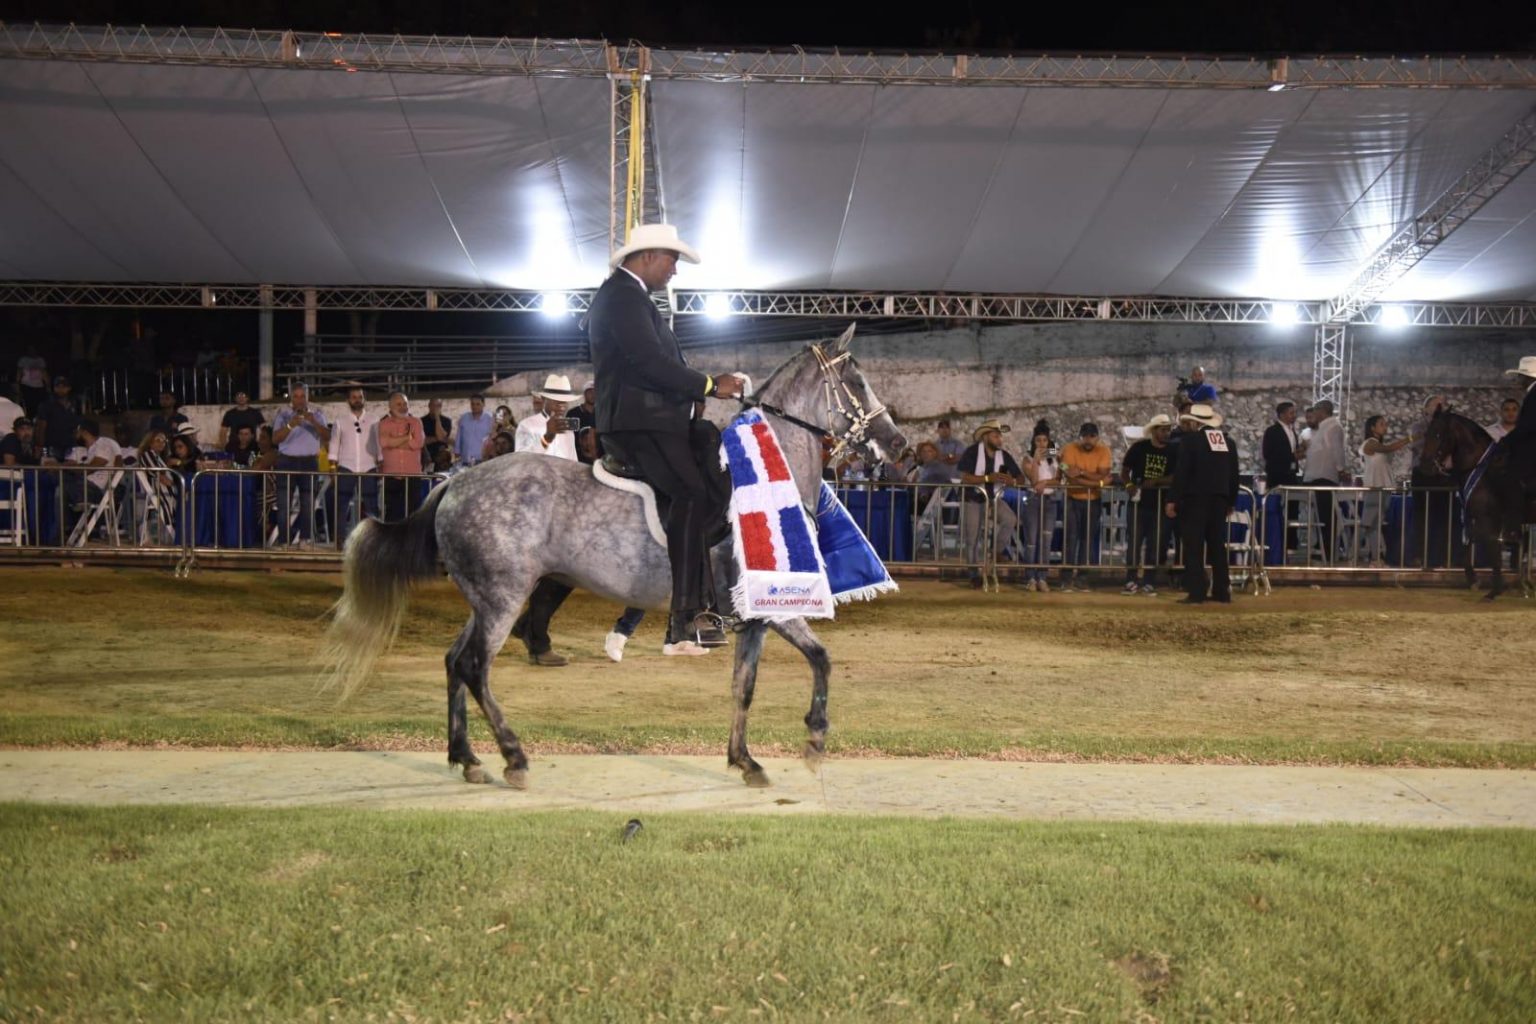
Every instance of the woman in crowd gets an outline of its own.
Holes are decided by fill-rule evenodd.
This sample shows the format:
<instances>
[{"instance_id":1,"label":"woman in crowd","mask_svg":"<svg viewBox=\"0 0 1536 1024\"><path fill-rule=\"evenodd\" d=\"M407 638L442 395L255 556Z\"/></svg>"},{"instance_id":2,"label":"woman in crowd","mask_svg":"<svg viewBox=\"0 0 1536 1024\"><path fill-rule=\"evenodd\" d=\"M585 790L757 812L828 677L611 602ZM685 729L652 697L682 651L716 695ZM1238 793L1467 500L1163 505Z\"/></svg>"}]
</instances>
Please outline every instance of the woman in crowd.
<instances>
[{"instance_id":1,"label":"woman in crowd","mask_svg":"<svg viewBox=\"0 0 1536 1024\"><path fill-rule=\"evenodd\" d=\"M129 492L134 506L134 520L141 523L145 513L157 503L167 522L174 522L175 500L180 490L175 474L168 469L166 461L169 450L168 438L164 430L154 429L146 434L133 452L131 463L136 467L134 474L134 485ZM125 465L130 461L125 452Z\"/></svg>"},{"instance_id":2,"label":"woman in crowd","mask_svg":"<svg viewBox=\"0 0 1536 1024\"><path fill-rule=\"evenodd\" d=\"M279 453L273 438L273 432L270 424L263 424L258 428L256 438L257 454L250 468L258 470L270 470L275 468Z\"/></svg>"},{"instance_id":3,"label":"woman in crowd","mask_svg":"<svg viewBox=\"0 0 1536 1024\"><path fill-rule=\"evenodd\" d=\"M512 432L505 430L498 430L487 439L488 453L486 458L493 458L513 453L515 446L515 438Z\"/></svg>"},{"instance_id":4,"label":"woman in crowd","mask_svg":"<svg viewBox=\"0 0 1536 1024\"><path fill-rule=\"evenodd\" d=\"M1390 454L1410 444L1412 435L1390 441L1386 440L1389 425L1385 415L1373 415L1367 419L1365 426L1365 438L1359 450L1363 462L1362 485L1369 489L1364 495L1359 525L1363 538L1362 545L1368 564L1373 567L1382 567L1381 527L1383 520L1383 508L1388 499L1387 491L1396 485L1389 458Z\"/></svg>"},{"instance_id":5,"label":"woman in crowd","mask_svg":"<svg viewBox=\"0 0 1536 1024\"><path fill-rule=\"evenodd\" d=\"M256 442L255 430L249 425L240 425L224 448L233 465L239 468L251 468L261 454Z\"/></svg>"},{"instance_id":6,"label":"woman in crowd","mask_svg":"<svg viewBox=\"0 0 1536 1024\"><path fill-rule=\"evenodd\" d=\"M1025 569L1024 588L1028 591L1046 592L1050 589L1046 578L1059 503L1056 485L1060 472L1048 423L1042 419L1035 426L1029 451L1018 462L1029 482L1031 493L1023 508L1023 540L1026 561L1040 565Z\"/></svg>"},{"instance_id":7,"label":"woman in crowd","mask_svg":"<svg viewBox=\"0 0 1536 1024\"><path fill-rule=\"evenodd\" d=\"M187 481L197 472L203 455L189 437L179 435L170 442L170 455L163 460L168 467L181 473Z\"/></svg>"},{"instance_id":8,"label":"woman in crowd","mask_svg":"<svg viewBox=\"0 0 1536 1024\"><path fill-rule=\"evenodd\" d=\"M481 461L506 453L498 451L495 446L498 434L504 432L515 441L516 422L509 407L505 405L499 405L494 411L491 431L482 446Z\"/></svg>"}]
</instances>

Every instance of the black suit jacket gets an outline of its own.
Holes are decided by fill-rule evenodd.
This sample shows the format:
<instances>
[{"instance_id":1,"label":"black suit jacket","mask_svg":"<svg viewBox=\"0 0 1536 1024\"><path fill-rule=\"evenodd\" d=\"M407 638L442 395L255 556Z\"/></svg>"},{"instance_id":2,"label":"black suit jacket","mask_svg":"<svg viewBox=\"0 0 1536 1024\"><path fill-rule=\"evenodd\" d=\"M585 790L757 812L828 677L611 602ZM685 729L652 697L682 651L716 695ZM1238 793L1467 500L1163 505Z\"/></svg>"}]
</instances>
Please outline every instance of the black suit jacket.
<instances>
[{"instance_id":1,"label":"black suit jacket","mask_svg":"<svg viewBox=\"0 0 1536 1024\"><path fill-rule=\"evenodd\" d=\"M687 366L676 337L640 283L626 271L619 269L600 287L589 310L588 331L597 387L595 407L599 435L628 431L648 431L687 435L693 403L705 397L706 375Z\"/></svg>"},{"instance_id":2,"label":"black suit jacket","mask_svg":"<svg viewBox=\"0 0 1536 1024\"><path fill-rule=\"evenodd\" d=\"M1286 429L1280 422L1274 422L1265 432L1262 439L1262 459L1264 464L1266 488L1272 488L1299 484L1298 468Z\"/></svg>"}]
</instances>

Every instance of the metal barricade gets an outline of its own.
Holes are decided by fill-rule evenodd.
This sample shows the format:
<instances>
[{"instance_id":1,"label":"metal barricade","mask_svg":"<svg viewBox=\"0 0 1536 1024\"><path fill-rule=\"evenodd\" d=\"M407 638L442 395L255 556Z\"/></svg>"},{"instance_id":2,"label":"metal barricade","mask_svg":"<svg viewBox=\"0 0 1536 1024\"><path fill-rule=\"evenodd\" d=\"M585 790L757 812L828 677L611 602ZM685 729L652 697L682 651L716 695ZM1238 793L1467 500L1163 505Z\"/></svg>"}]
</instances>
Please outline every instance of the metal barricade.
<instances>
[{"instance_id":1,"label":"metal barricade","mask_svg":"<svg viewBox=\"0 0 1536 1024\"><path fill-rule=\"evenodd\" d=\"M1460 500L1454 486L1381 488L1298 485L1272 489L1263 496L1259 529L1266 570L1279 573L1348 575L1352 574L1419 573L1463 567L1466 557ZM1491 553L1477 553L1477 560L1485 564Z\"/></svg>"},{"instance_id":2,"label":"metal barricade","mask_svg":"<svg viewBox=\"0 0 1536 1024\"><path fill-rule=\"evenodd\" d=\"M439 474L389 475L378 473L355 474L334 470L220 468L201 469L192 479L189 489L192 511L188 527L188 569L213 556L232 561L279 558L301 561L334 561L340 558L349 532L368 516L390 521L407 518L447 476Z\"/></svg>"},{"instance_id":3,"label":"metal barricade","mask_svg":"<svg viewBox=\"0 0 1536 1024\"><path fill-rule=\"evenodd\" d=\"M987 561L975 541L977 534L990 533L990 518L984 488L975 485L868 481L842 481L835 486L837 496L882 560L890 566L965 571L975 578L982 578Z\"/></svg>"},{"instance_id":4,"label":"metal barricade","mask_svg":"<svg viewBox=\"0 0 1536 1024\"><path fill-rule=\"evenodd\" d=\"M140 556L178 561L183 548L184 482L181 475L160 465L127 465L93 466L50 463L45 465L8 467L0 471L0 537L6 554L57 556L74 562L108 553L117 556Z\"/></svg>"}]
</instances>

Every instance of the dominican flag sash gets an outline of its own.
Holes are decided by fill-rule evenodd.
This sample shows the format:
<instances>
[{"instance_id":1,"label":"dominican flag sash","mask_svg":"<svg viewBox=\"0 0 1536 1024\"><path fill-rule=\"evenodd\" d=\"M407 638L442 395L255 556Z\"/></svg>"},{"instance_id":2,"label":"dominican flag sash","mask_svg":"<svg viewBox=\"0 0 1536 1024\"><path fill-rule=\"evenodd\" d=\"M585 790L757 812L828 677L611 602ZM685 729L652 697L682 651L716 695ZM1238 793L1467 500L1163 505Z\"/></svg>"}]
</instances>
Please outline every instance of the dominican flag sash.
<instances>
[{"instance_id":1,"label":"dominican flag sash","mask_svg":"<svg viewBox=\"0 0 1536 1024\"><path fill-rule=\"evenodd\" d=\"M823 481L816 516L818 546L824 562L834 600L839 604L854 600L870 600L886 592L898 589L876 552L829 484Z\"/></svg>"},{"instance_id":2,"label":"dominican flag sash","mask_svg":"<svg viewBox=\"0 0 1536 1024\"><path fill-rule=\"evenodd\" d=\"M747 410L737 417L722 434L721 459L734 485L730 505L734 550L741 576L731 592L736 613L744 619L779 621L797 618L831 618L834 614L834 601L810 517L802 506L798 489L771 428L758 410Z\"/></svg>"}]
</instances>

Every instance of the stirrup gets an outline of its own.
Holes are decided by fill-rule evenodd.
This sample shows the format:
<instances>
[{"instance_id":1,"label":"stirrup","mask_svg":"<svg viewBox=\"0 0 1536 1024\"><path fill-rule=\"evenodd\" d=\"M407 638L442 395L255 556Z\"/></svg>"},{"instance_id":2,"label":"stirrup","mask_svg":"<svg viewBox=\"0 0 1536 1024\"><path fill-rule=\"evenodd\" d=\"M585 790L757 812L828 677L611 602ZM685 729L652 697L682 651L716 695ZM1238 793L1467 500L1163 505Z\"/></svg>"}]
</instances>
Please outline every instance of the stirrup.
<instances>
[{"instance_id":1,"label":"stirrup","mask_svg":"<svg viewBox=\"0 0 1536 1024\"><path fill-rule=\"evenodd\" d=\"M705 610L695 616L692 624L694 636L690 638L703 647L710 648L727 646L729 642L725 634L726 623L724 617L717 613ZM707 625L701 626L706 621Z\"/></svg>"}]
</instances>

